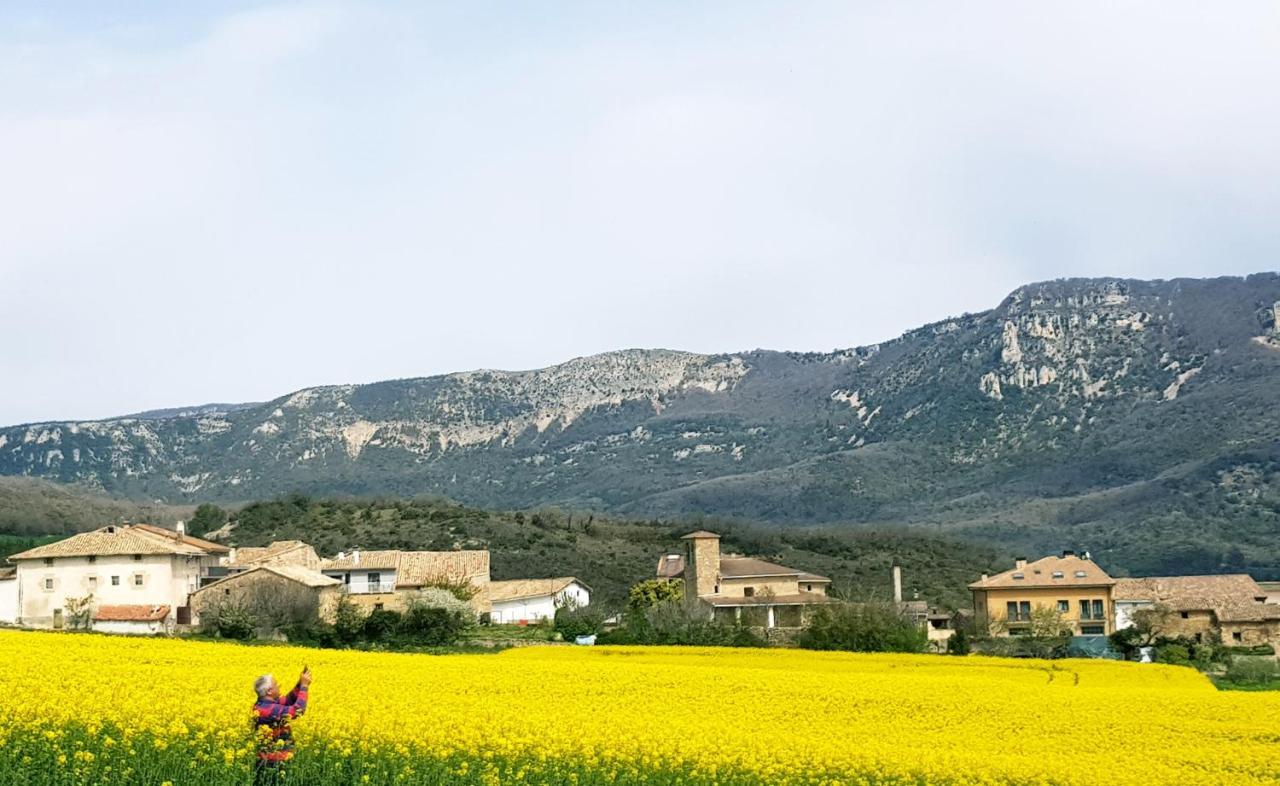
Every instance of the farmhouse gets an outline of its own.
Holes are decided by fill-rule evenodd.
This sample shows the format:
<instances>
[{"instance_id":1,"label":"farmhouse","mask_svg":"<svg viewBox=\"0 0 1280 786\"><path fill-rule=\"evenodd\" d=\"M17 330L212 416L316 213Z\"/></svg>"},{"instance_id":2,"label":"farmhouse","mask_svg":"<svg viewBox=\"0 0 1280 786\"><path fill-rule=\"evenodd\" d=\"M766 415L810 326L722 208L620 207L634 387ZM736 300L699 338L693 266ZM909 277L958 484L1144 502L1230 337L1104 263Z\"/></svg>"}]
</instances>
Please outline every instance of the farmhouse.
<instances>
[{"instance_id":1,"label":"farmhouse","mask_svg":"<svg viewBox=\"0 0 1280 786\"><path fill-rule=\"evenodd\" d=\"M469 585L476 593L471 602L477 614L489 613L489 552L485 550L442 551L438 552L388 550L372 551L355 550L321 562L320 572L341 582L344 591L352 601L366 610L383 609L403 611L419 589L442 583Z\"/></svg>"},{"instance_id":2,"label":"farmhouse","mask_svg":"<svg viewBox=\"0 0 1280 786\"><path fill-rule=\"evenodd\" d=\"M313 547L302 541L291 540L287 541L276 541L265 547L242 547L232 549L228 563L233 572L243 570L260 565L279 565L300 567L315 571L320 569L322 561Z\"/></svg>"},{"instance_id":3,"label":"farmhouse","mask_svg":"<svg viewBox=\"0 0 1280 786\"><path fill-rule=\"evenodd\" d=\"M1227 645L1280 644L1280 605L1268 602L1268 592L1246 574L1120 578L1115 587L1116 629L1129 627L1134 611L1159 605L1169 609L1168 635L1188 637L1200 641L1217 635Z\"/></svg>"},{"instance_id":4,"label":"farmhouse","mask_svg":"<svg viewBox=\"0 0 1280 786\"><path fill-rule=\"evenodd\" d=\"M992 576L983 575L980 580L969 585L974 601L975 622L980 630L986 630L997 636L1028 635L1035 632L1033 612L1040 610L1058 618L1076 636L1105 636L1113 631L1113 591L1116 581L1086 555L1078 557L1073 551L1064 551L1061 556L1050 556L1028 563L1025 558L1017 558L1012 569Z\"/></svg>"},{"instance_id":5,"label":"farmhouse","mask_svg":"<svg viewBox=\"0 0 1280 786\"><path fill-rule=\"evenodd\" d=\"M590 604L590 588L574 577L562 577L545 579L525 579L489 582L489 597L491 604L491 622L496 623L520 623L533 622L554 617L556 609L568 603L581 607Z\"/></svg>"},{"instance_id":6,"label":"farmhouse","mask_svg":"<svg viewBox=\"0 0 1280 786\"><path fill-rule=\"evenodd\" d=\"M196 625L203 618L215 613L224 605L248 609L265 618L287 622L292 618L300 621L314 617L331 623L342 592L342 581L307 568L288 564L259 564L200 588L189 597Z\"/></svg>"},{"instance_id":7,"label":"farmhouse","mask_svg":"<svg viewBox=\"0 0 1280 786\"><path fill-rule=\"evenodd\" d=\"M829 578L749 557L737 555L721 555L719 535L705 531L697 531L684 536L685 548L683 571L686 603L693 607L709 609L716 619L769 628L797 628L803 626L805 607L832 602L827 593Z\"/></svg>"},{"instance_id":8,"label":"farmhouse","mask_svg":"<svg viewBox=\"0 0 1280 786\"><path fill-rule=\"evenodd\" d=\"M92 609L108 606L128 606L167 607L174 616L173 625L190 623L188 596L200 586L201 579L230 552L226 547L186 535L181 526L175 531L144 524L110 525L13 555L8 559L16 565L18 607L17 622L23 626L60 629L67 625L69 605L89 597Z\"/></svg>"}]
</instances>

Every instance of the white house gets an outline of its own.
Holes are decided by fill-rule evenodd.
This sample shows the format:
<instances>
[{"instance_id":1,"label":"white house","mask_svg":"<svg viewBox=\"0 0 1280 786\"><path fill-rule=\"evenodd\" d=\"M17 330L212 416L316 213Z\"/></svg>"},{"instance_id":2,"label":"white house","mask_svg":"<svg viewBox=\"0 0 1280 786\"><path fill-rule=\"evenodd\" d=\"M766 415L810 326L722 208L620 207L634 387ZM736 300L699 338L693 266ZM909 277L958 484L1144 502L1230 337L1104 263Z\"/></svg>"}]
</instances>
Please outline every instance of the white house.
<instances>
[{"instance_id":1,"label":"white house","mask_svg":"<svg viewBox=\"0 0 1280 786\"><path fill-rule=\"evenodd\" d=\"M130 606L165 607L175 616L170 625L190 623L188 595L199 587L201 578L228 553L228 548L186 535L181 529L175 531L144 524L108 526L10 556L10 561L16 565L18 606L17 622L22 626L59 629L68 626L70 602L90 597L90 612L106 607ZM102 620L108 624L121 620Z\"/></svg>"},{"instance_id":2,"label":"white house","mask_svg":"<svg viewBox=\"0 0 1280 786\"><path fill-rule=\"evenodd\" d=\"M16 624L18 613L18 585L15 569L0 567L0 624Z\"/></svg>"},{"instance_id":3,"label":"white house","mask_svg":"<svg viewBox=\"0 0 1280 786\"><path fill-rule=\"evenodd\" d=\"M545 579L526 579L503 581L491 581L489 585L489 596L491 604L491 622L496 623L512 623L533 622L554 617L557 608L568 603L581 607L590 604L590 587L573 577L561 577Z\"/></svg>"},{"instance_id":4,"label":"white house","mask_svg":"<svg viewBox=\"0 0 1280 786\"><path fill-rule=\"evenodd\" d=\"M99 632L134 635L154 635L173 631L174 621L168 605L157 605L141 604L139 605L103 605L96 608L92 621L92 629Z\"/></svg>"}]
</instances>

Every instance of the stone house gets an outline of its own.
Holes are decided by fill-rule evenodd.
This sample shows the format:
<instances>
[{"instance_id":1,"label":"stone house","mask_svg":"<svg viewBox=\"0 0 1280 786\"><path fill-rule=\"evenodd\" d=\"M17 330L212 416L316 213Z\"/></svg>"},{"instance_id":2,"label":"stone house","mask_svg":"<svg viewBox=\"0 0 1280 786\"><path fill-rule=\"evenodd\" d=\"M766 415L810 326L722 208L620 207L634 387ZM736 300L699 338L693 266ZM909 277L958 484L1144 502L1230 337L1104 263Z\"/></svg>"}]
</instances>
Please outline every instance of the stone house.
<instances>
[{"instance_id":1,"label":"stone house","mask_svg":"<svg viewBox=\"0 0 1280 786\"><path fill-rule=\"evenodd\" d=\"M798 628L804 626L807 608L834 601L826 595L831 582L829 578L750 557L735 555L721 555L719 535L705 531L697 531L684 536L683 576L686 602L690 607L708 610L715 619L767 628Z\"/></svg>"},{"instance_id":2,"label":"stone house","mask_svg":"<svg viewBox=\"0 0 1280 786\"><path fill-rule=\"evenodd\" d=\"M511 623L519 624L539 621L553 618L557 609L569 602L580 608L590 604L590 587L573 576L544 579L524 579L489 582L489 598L491 605L491 621L496 624Z\"/></svg>"},{"instance_id":3,"label":"stone house","mask_svg":"<svg viewBox=\"0 0 1280 786\"><path fill-rule=\"evenodd\" d=\"M477 615L490 613L489 587L490 583L489 554L488 550L468 550L435 552L386 550L370 551L355 550L321 562L320 571L325 575L338 580L348 598L366 611L381 609L404 611L418 590L441 583L470 585L476 593L470 602Z\"/></svg>"},{"instance_id":4,"label":"stone house","mask_svg":"<svg viewBox=\"0 0 1280 786\"><path fill-rule=\"evenodd\" d=\"M190 600L195 624L215 613L225 604L250 609L267 617L287 623L291 618L301 620L313 615L326 622L333 622L338 603L343 594L341 581L305 567L285 564L258 564L209 584L192 593Z\"/></svg>"},{"instance_id":5,"label":"stone house","mask_svg":"<svg viewBox=\"0 0 1280 786\"><path fill-rule=\"evenodd\" d=\"M16 554L8 559L15 564L18 602L17 623L29 627L61 629L68 624L68 602L91 597L91 609L103 606L128 606L167 607L173 615L173 626L190 623L189 595L199 587L202 579L226 557L230 550L221 545L186 535L182 528L170 530L145 524L109 525Z\"/></svg>"},{"instance_id":6,"label":"stone house","mask_svg":"<svg viewBox=\"0 0 1280 786\"><path fill-rule=\"evenodd\" d=\"M1280 605L1269 602L1268 592L1246 574L1210 575L1134 578L1119 578L1115 587L1116 629L1128 627L1136 610L1162 605L1171 611L1168 635L1183 636L1199 641L1218 635L1226 645L1248 646L1262 644L1280 645Z\"/></svg>"},{"instance_id":7,"label":"stone house","mask_svg":"<svg viewBox=\"0 0 1280 786\"><path fill-rule=\"evenodd\" d=\"M1031 562L1019 557L1011 569L992 576L983 575L981 579L968 585L973 595L976 628L998 636L1026 635L1032 632L1033 610L1053 610L1075 636L1105 636L1114 631L1113 588L1117 582L1086 555L1078 556L1073 551L1064 551L1061 556L1050 556Z\"/></svg>"}]
</instances>

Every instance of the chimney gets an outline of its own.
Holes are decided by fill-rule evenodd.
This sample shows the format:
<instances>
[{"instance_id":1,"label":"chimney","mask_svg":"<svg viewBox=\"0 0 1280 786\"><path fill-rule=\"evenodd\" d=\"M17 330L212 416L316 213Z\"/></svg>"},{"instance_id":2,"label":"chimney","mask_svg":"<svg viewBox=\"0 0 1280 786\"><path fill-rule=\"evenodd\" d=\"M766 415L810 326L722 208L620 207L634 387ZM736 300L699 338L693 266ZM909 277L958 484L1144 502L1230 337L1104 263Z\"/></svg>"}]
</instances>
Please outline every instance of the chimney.
<instances>
[{"instance_id":1,"label":"chimney","mask_svg":"<svg viewBox=\"0 0 1280 786\"><path fill-rule=\"evenodd\" d=\"M339 551L336 555L335 559L340 560L344 559L346 555L344 551Z\"/></svg>"},{"instance_id":2,"label":"chimney","mask_svg":"<svg viewBox=\"0 0 1280 786\"><path fill-rule=\"evenodd\" d=\"M175 526L175 530L178 536L185 536L186 532L185 526L185 522L181 520L178 520Z\"/></svg>"},{"instance_id":3,"label":"chimney","mask_svg":"<svg viewBox=\"0 0 1280 786\"><path fill-rule=\"evenodd\" d=\"M1075 553L1073 550L1067 549L1062 551L1062 558L1074 557Z\"/></svg>"},{"instance_id":4,"label":"chimney","mask_svg":"<svg viewBox=\"0 0 1280 786\"><path fill-rule=\"evenodd\" d=\"M360 556L360 552L358 548L352 551L352 562L353 566L359 566Z\"/></svg>"},{"instance_id":5,"label":"chimney","mask_svg":"<svg viewBox=\"0 0 1280 786\"><path fill-rule=\"evenodd\" d=\"M902 604L902 577L900 564L895 560L892 566L893 598L895 604Z\"/></svg>"},{"instance_id":6,"label":"chimney","mask_svg":"<svg viewBox=\"0 0 1280 786\"><path fill-rule=\"evenodd\" d=\"M1017 557L1015 560L1015 569L1020 571L1025 569L1027 562L1026 557Z\"/></svg>"},{"instance_id":7,"label":"chimney","mask_svg":"<svg viewBox=\"0 0 1280 786\"><path fill-rule=\"evenodd\" d=\"M988 580L989 576L985 572L981 574L981 578L980 580L984 582Z\"/></svg>"}]
</instances>

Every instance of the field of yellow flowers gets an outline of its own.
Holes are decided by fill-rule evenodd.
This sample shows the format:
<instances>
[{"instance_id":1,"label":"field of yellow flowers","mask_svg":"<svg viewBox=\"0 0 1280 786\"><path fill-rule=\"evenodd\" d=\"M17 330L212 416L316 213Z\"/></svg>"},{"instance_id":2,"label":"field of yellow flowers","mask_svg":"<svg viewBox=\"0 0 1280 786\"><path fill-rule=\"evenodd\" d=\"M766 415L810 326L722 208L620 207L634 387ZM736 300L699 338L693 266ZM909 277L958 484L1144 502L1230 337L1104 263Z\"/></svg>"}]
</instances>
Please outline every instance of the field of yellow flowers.
<instances>
[{"instance_id":1,"label":"field of yellow flowers","mask_svg":"<svg viewBox=\"0 0 1280 786\"><path fill-rule=\"evenodd\" d=\"M267 670L289 680L308 662L313 670L312 707L294 726L299 749L289 782L314 786L357 784L862 784L1142 784L1276 784L1280 779L1280 694L1220 693L1192 670L1164 666L1082 661L1045 662L935 656L865 655L792 651L640 648L528 648L491 655L404 655L9 631L0 633L0 783L33 786L115 784L219 786L250 783L252 679Z\"/></svg>"}]
</instances>

